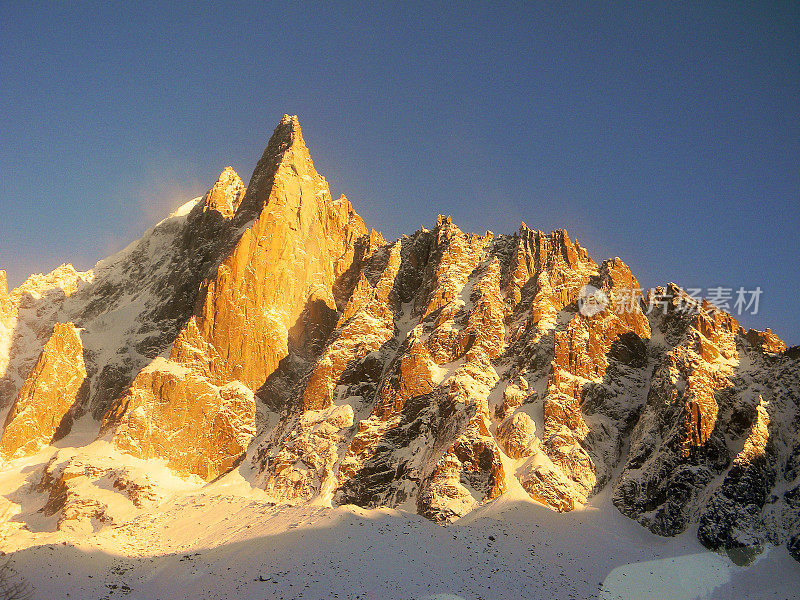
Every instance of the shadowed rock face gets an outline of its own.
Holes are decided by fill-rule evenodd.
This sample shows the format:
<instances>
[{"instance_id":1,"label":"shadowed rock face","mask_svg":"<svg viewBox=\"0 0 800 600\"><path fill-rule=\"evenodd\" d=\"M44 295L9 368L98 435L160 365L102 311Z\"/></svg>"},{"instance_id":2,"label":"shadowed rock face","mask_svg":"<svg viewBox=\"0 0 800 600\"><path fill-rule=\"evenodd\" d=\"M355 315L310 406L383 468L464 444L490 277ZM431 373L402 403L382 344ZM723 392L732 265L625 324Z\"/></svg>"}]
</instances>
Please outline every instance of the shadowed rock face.
<instances>
[{"instance_id":1,"label":"shadowed rock face","mask_svg":"<svg viewBox=\"0 0 800 600\"><path fill-rule=\"evenodd\" d=\"M665 344L651 345L654 367L646 403L631 436L631 445L625 467L614 486L614 503L624 514L635 518L659 535L674 535L699 521L699 538L707 547L745 554L759 550L765 542L780 544L797 536L796 526L786 527L780 523L797 523L798 509L789 498L779 496L777 490L798 487L797 473L787 466L794 463L798 448L798 431L792 424L797 419L800 394L797 360L776 356L752 332L746 334L732 317L704 303L699 315L687 316L676 310L687 298L680 289L671 285L665 292L673 298L652 322L663 333Z\"/></svg>"},{"instance_id":2,"label":"shadowed rock face","mask_svg":"<svg viewBox=\"0 0 800 600\"><path fill-rule=\"evenodd\" d=\"M1 444L38 449L60 433L41 424L22 428L17 404L68 430L71 420L87 413L102 421L101 435L134 457L163 459L176 473L213 480L244 462L241 472L282 502L317 501L406 508L445 524L515 487L556 511L572 511L608 485L619 510L660 535L674 535L697 523L703 544L743 555L769 541L800 555L800 367L797 354L771 332L743 331L732 317L707 304L697 305L673 283L643 298L636 277L618 257L598 263L562 229L548 234L522 225L514 235L466 234L444 216L432 227L390 242L366 227L345 198L332 200L327 183L314 168L296 117L283 117L246 186L229 167L207 193L155 227L139 242L84 275L67 266L7 294L0 279L0 393L17 398ZM57 403L29 381L40 365L83 365L84 385ZM74 348L51 347L40 328L68 315L84 332ZM49 478L53 506L83 506L58 465Z\"/></svg>"}]
</instances>

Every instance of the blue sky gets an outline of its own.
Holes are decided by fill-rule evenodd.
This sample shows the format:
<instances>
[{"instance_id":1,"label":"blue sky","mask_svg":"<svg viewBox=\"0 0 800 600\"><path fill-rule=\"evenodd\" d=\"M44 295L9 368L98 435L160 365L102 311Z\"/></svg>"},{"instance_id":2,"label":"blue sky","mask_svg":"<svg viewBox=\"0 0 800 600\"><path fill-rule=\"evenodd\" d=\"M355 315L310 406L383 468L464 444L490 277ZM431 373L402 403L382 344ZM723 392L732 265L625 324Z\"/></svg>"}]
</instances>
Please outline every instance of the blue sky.
<instances>
[{"instance_id":1,"label":"blue sky","mask_svg":"<svg viewBox=\"0 0 800 600\"><path fill-rule=\"evenodd\" d=\"M319 7L309 3L246 4L227 9L201 3L159 3L136 8L78 3L42 4L5 1L0 6L0 263L16 286L31 272L48 271L66 260L83 269L128 243L178 204L205 191L228 163L247 181L274 126L284 113L298 114L317 169L327 177L335 194L346 193L367 223L391 238L435 223L437 213L450 214L465 231L513 233L521 221L545 231L565 227L596 259L622 256L646 288L672 281L687 287L763 288L759 314L740 317L744 326L769 327L792 344L800 344L800 268L800 3L606 5L598 3L550 4L546 6L419 3L388 9L371 3Z\"/></svg>"}]
</instances>

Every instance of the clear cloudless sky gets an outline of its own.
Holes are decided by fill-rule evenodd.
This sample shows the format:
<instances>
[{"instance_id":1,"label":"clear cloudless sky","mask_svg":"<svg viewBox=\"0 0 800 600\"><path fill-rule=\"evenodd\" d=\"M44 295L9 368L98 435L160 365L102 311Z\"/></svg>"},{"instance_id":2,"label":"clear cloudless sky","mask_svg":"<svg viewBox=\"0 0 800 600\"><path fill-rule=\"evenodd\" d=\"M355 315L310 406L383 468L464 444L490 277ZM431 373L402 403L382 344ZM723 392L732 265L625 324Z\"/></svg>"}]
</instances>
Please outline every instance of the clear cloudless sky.
<instances>
[{"instance_id":1,"label":"clear cloudless sky","mask_svg":"<svg viewBox=\"0 0 800 600\"><path fill-rule=\"evenodd\" d=\"M185 200L202 194L229 163L246 181L282 114L298 114L317 169L329 179L334 195L345 193L368 224L390 238L435 224L436 214L450 214L464 231L512 233L521 223L547 231L564 226L597 260L620 255L646 287L673 281L686 287L763 288L759 314L740 317L744 326L769 327L793 345L800 342L800 3L563 3L532 4L424 3L318 5L314 3L241 3L234 7L202 3L44 3L3 0L0 6L0 262L14 287L31 272L46 272L68 260L83 270L131 241Z\"/></svg>"}]
</instances>

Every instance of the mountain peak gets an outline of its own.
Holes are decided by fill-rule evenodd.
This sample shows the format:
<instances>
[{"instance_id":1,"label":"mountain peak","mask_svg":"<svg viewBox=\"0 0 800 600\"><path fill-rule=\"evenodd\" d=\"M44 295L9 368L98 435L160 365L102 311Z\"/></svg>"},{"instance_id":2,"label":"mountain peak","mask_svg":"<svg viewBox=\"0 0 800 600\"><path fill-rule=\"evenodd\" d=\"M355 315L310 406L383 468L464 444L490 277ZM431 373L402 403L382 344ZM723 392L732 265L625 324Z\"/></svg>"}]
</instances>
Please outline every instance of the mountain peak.
<instances>
[{"instance_id":1,"label":"mountain peak","mask_svg":"<svg viewBox=\"0 0 800 600\"><path fill-rule=\"evenodd\" d=\"M303 143L301 127L297 115L292 115L284 114L273 135L283 132L291 137L291 142L298 141Z\"/></svg>"},{"instance_id":2,"label":"mountain peak","mask_svg":"<svg viewBox=\"0 0 800 600\"><path fill-rule=\"evenodd\" d=\"M302 170L313 170L313 164L304 140L297 115L285 114L275 128L263 153L254 170L242 202L242 212L246 220L253 218L265 204L275 176L281 163L288 160L303 165Z\"/></svg>"},{"instance_id":3,"label":"mountain peak","mask_svg":"<svg viewBox=\"0 0 800 600\"><path fill-rule=\"evenodd\" d=\"M207 193L204 200L203 211L211 210L215 210L222 214L226 219L232 217L239 205L244 195L245 191L244 183L236 172L232 167L228 166L222 172L214 184Z\"/></svg>"},{"instance_id":4,"label":"mountain peak","mask_svg":"<svg viewBox=\"0 0 800 600\"><path fill-rule=\"evenodd\" d=\"M297 115L291 115L285 114L280 121L274 130L264 154L276 158L292 147L301 148L305 148L305 144Z\"/></svg>"}]
</instances>

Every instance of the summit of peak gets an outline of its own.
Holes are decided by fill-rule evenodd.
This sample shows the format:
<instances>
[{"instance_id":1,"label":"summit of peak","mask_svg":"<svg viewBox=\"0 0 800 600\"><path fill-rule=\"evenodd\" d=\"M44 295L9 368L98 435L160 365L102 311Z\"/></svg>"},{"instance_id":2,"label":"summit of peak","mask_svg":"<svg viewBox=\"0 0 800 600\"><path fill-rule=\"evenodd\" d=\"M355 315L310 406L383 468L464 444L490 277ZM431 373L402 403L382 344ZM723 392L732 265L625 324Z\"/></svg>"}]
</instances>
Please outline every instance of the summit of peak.
<instances>
[{"instance_id":1,"label":"summit of peak","mask_svg":"<svg viewBox=\"0 0 800 600\"><path fill-rule=\"evenodd\" d=\"M273 146L280 151L296 145L305 146L298 117L295 115L284 114L281 120L276 127L272 135L268 144L268 149Z\"/></svg>"},{"instance_id":2,"label":"summit of peak","mask_svg":"<svg viewBox=\"0 0 800 600\"><path fill-rule=\"evenodd\" d=\"M313 164L306 146L297 116L285 114L274 130L264 151L253 172L244 197L242 201L242 218L247 219L251 218L265 205L275 176L281 163L292 163L302 171L313 172Z\"/></svg>"},{"instance_id":3,"label":"summit of peak","mask_svg":"<svg viewBox=\"0 0 800 600\"><path fill-rule=\"evenodd\" d=\"M234 179L239 179L239 176L232 166L226 166L221 173L217 181L220 181Z\"/></svg>"},{"instance_id":4,"label":"summit of peak","mask_svg":"<svg viewBox=\"0 0 800 600\"><path fill-rule=\"evenodd\" d=\"M285 114L278 123L269 139L267 146L260 160L256 167L256 172L267 163L273 166L283 155L288 149L306 149L298 117L294 115Z\"/></svg>"},{"instance_id":5,"label":"summit of peak","mask_svg":"<svg viewBox=\"0 0 800 600\"><path fill-rule=\"evenodd\" d=\"M211 210L215 210L221 213L225 218L230 218L236 211L245 191L245 187L243 181L231 166L227 166L207 193L204 200L203 211Z\"/></svg>"}]
</instances>

